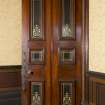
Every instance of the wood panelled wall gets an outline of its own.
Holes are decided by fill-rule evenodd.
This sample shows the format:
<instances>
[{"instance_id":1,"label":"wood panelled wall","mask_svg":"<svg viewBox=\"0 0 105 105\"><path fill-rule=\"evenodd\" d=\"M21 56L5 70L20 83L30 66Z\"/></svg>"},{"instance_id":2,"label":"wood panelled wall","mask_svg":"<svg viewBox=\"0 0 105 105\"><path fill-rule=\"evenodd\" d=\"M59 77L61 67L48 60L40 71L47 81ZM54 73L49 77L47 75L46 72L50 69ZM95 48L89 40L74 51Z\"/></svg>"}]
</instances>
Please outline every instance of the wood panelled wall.
<instances>
[{"instance_id":1,"label":"wood panelled wall","mask_svg":"<svg viewBox=\"0 0 105 105\"><path fill-rule=\"evenodd\" d=\"M87 79L88 77L88 81L87 85L88 83L88 89L87 87L88 91L87 89L88 93L88 99L89 105L105 105L105 74L101 73L103 74L95 72L94 72L88 72Z\"/></svg>"},{"instance_id":2,"label":"wood panelled wall","mask_svg":"<svg viewBox=\"0 0 105 105\"><path fill-rule=\"evenodd\" d=\"M21 92L21 66L1 66L0 69L0 105L20 105L20 100L21 94L20 96Z\"/></svg>"}]
</instances>

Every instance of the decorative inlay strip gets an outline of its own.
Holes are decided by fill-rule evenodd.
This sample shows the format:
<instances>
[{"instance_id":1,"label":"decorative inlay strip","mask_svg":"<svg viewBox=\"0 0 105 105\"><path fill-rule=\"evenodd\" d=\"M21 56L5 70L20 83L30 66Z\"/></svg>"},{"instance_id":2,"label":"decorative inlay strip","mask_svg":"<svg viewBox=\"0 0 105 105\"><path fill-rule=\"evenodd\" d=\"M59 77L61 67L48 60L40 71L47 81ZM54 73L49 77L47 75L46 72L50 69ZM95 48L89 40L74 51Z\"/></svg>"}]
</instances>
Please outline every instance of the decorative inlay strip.
<instances>
[{"instance_id":1,"label":"decorative inlay strip","mask_svg":"<svg viewBox=\"0 0 105 105\"><path fill-rule=\"evenodd\" d=\"M42 11L43 6L43 2L42 1L44 0L31 0L31 39L42 39L43 37L42 33L43 35L43 9Z\"/></svg>"},{"instance_id":2,"label":"decorative inlay strip","mask_svg":"<svg viewBox=\"0 0 105 105\"><path fill-rule=\"evenodd\" d=\"M61 39L74 39L75 37L75 20L74 22L75 18L74 20L75 15L74 17L75 11L74 12L75 8L74 10L75 5L74 0L61 0L61 25L62 23L61 27L62 25L61 32Z\"/></svg>"},{"instance_id":3,"label":"decorative inlay strip","mask_svg":"<svg viewBox=\"0 0 105 105\"><path fill-rule=\"evenodd\" d=\"M73 86L72 82L62 82L61 85L61 105L73 105Z\"/></svg>"},{"instance_id":4,"label":"decorative inlay strip","mask_svg":"<svg viewBox=\"0 0 105 105\"><path fill-rule=\"evenodd\" d=\"M59 62L62 64L74 64L75 62L75 48L60 48L58 49L59 57Z\"/></svg>"},{"instance_id":5,"label":"decorative inlay strip","mask_svg":"<svg viewBox=\"0 0 105 105\"><path fill-rule=\"evenodd\" d=\"M44 54L45 56L44 51L44 49L43 48L41 49L32 49L30 52L30 60L32 64L43 64L44 62L44 57L45 59Z\"/></svg>"},{"instance_id":6,"label":"decorative inlay strip","mask_svg":"<svg viewBox=\"0 0 105 105\"><path fill-rule=\"evenodd\" d=\"M31 85L31 105L42 105L42 98L43 96L42 95L43 87L41 82L32 82Z\"/></svg>"}]
</instances>

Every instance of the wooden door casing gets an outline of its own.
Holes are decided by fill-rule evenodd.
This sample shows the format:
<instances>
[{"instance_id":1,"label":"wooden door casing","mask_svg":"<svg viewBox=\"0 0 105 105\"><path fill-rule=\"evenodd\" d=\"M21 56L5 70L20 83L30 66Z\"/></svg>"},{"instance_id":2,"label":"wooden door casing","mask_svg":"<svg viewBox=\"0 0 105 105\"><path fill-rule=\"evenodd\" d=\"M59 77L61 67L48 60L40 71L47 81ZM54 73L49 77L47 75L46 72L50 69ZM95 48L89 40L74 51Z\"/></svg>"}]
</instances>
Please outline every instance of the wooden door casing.
<instances>
[{"instance_id":1,"label":"wooden door casing","mask_svg":"<svg viewBox=\"0 0 105 105\"><path fill-rule=\"evenodd\" d=\"M73 0L74 10L74 14L75 34L75 38L73 39L60 39L61 31L60 33L61 23L61 15L60 0L43 0L43 13L44 11L43 20L43 28L44 40L31 40L30 35L30 1L32 0L22 0L23 2L23 18L22 20L23 24L22 47L23 51L22 63L23 61L22 74L22 105L31 105L31 85L33 81L35 83L42 87L41 92L42 90L42 105L60 105L62 104L63 96L62 89L65 84L69 86L71 86L72 98L72 105L80 105L82 100L82 0ZM74 60L75 61L70 64L62 64L59 62L60 56L59 56L61 51L64 50L73 50L71 49L75 50L75 56ZM41 50L39 49L44 49L44 61L40 64L36 64L30 63L31 61L31 57L30 57L32 49L33 50Z\"/></svg>"}]
</instances>

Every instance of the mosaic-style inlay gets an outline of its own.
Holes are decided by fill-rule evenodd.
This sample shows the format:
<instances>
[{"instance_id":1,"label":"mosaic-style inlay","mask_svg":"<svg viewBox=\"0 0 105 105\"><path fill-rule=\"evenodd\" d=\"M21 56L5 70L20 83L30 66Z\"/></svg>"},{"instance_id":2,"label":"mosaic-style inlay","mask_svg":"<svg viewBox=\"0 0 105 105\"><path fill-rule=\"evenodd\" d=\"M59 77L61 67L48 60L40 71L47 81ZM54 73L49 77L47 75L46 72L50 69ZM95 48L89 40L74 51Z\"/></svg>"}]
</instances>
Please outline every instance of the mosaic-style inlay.
<instances>
[{"instance_id":1,"label":"mosaic-style inlay","mask_svg":"<svg viewBox=\"0 0 105 105\"><path fill-rule=\"evenodd\" d=\"M62 100L62 105L73 105L72 102L72 93L73 95L72 83L66 82L68 83L64 82L60 84L62 85L61 86Z\"/></svg>"},{"instance_id":2,"label":"mosaic-style inlay","mask_svg":"<svg viewBox=\"0 0 105 105\"><path fill-rule=\"evenodd\" d=\"M42 83L32 82L31 87L31 105L42 105Z\"/></svg>"},{"instance_id":3,"label":"mosaic-style inlay","mask_svg":"<svg viewBox=\"0 0 105 105\"><path fill-rule=\"evenodd\" d=\"M41 4L43 3L42 0L31 0L31 39L42 39L43 38L43 34L42 36L43 32L42 30L43 16L42 9L43 5Z\"/></svg>"},{"instance_id":4,"label":"mosaic-style inlay","mask_svg":"<svg viewBox=\"0 0 105 105\"><path fill-rule=\"evenodd\" d=\"M73 48L74 49L69 49L61 48L60 50L59 48L59 52L60 54L59 59L60 63L67 64L74 64L75 62L75 49Z\"/></svg>"},{"instance_id":5,"label":"mosaic-style inlay","mask_svg":"<svg viewBox=\"0 0 105 105\"><path fill-rule=\"evenodd\" d=\"M60 30L62 30L62 34L61 37L65 39L65 38L69 39L67 38L74 38L75 37L74 32L74 0L61 0L61 6L62 10L61 8L62 13L61 11L62 16L61 14L62 19L62 23L61 21L62 25L62 29Z\"/></svg>"},{"instance_id":6,"label":"mosaic-style inlay","mask_svg":"<svg viewBox=\"0 0 105 105\"><path fill-rule=\"evenodd\" d=\"M44 62L44 49L34 49L36 50L31 50L31 63L38 64L39 62L39 64Z\"/></svg>"}]
</instances>

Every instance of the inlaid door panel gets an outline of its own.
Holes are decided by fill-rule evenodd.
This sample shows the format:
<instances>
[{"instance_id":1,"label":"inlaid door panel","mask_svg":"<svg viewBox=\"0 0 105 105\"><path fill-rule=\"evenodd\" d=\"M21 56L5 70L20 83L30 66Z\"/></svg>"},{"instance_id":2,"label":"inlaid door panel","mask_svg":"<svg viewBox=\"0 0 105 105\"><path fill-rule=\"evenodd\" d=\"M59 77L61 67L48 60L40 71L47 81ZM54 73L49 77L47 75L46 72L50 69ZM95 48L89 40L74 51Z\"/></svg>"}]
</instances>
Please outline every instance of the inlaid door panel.
<instances>
[{"instance_id":1,"label":"inlaid door panel","mask_svg":"<svg viewBox=\"0 0 105 105\"><path fill-rule=\"evenodd\" d=\"M52 84L53 96L52 100L53 105L80 105L82 98L82 91L81 93L82 87L82 65L82 53L81 44L82 40L81 39L82 35L80 27L82 27L82 23L81 22L82 18L81 14L79 14L81 10L81 8L79 7L82 2L81 0L53 0L53 8L54 8L52 13L53 17L53 40L54 46L53 44L54 52L53 59L52 80ZM64 92L67 90L67 93ZM60 88L59 86L60 83ZM61 89L64 88L63 90ZM62 97L64 98L61 98Z\"/></svg>"},{"instance_id":2,"label":"inlaid door panel","mask_svg":"<svg viewBox=\"0 0 105 105\"><path fill-rule=\"evenodd\" d=\"M51 55L51 51L50 47L51 47L50 41L51 33L51 1L49 0L23 0L23 60L22 79L22 104L25 105L50 105L51 103L51 75L50 77L51 71L51 64L50 59Z\"/></svg>"},{"instance_id":3,"label":"inlaid door panel","mask_svg":"<svg viewBox=\"0 0 105 105\"><path fill-rule=\"evenodd\" d=\"M23 61L22 70L22 105L80 105L82 100L82 12L81 8L82 6L82 0L23 0L23 27L22 44L23 51L22 63Z\"/></svg>"}]
</instances>

